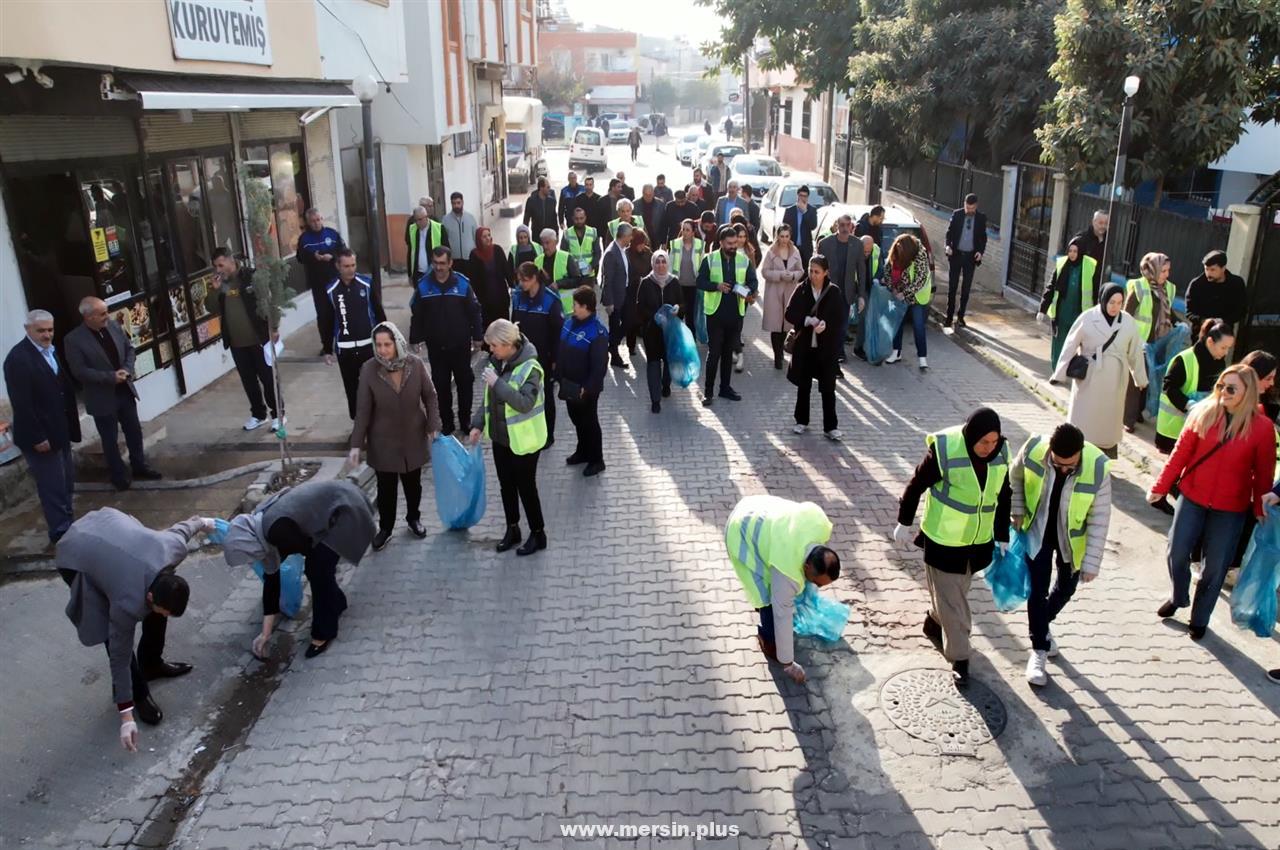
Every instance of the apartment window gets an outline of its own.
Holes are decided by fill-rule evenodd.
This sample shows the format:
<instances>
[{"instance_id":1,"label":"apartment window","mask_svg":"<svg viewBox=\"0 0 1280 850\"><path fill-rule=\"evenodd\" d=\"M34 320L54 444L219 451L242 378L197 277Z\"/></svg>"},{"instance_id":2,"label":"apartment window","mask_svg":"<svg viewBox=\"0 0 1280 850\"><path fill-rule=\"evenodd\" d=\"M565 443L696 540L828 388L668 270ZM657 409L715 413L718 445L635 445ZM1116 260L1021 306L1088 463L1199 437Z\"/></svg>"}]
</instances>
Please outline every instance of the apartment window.
<instances>
[{"instance_id":1,"label":"apartment window","mask_svg":"<svg viewBox=\"0 0 1280 850\"><path fill-rule=\"evenodd\" d=\"M812 141L812 119L813 105L810 99L806 98L802 105L801 118L802 124L800 136L804 139Z\"/></svg>"},{"instance_id":2,"label":"apartment window","mask_svg":"<svg viewBox=\"0 0 1280 850\"><path fill-rule=\"evenodd\" d=\"M470 154L476 151L479 146L474 132L468 131L459 133L453 134L453 152L455 156L462 156Z\"/></svg>"},{"instance_id":3,"label":"apartment window","mask_svg":"<svg viewBox=\"0 0 1280 850\"><path fill-rule=\"evenodd\" d=\"M782 131L787 134L794 134L793 117L793 112L794 98L787 98L784 103L782 125Z\"/></svg>"}]
</instances>

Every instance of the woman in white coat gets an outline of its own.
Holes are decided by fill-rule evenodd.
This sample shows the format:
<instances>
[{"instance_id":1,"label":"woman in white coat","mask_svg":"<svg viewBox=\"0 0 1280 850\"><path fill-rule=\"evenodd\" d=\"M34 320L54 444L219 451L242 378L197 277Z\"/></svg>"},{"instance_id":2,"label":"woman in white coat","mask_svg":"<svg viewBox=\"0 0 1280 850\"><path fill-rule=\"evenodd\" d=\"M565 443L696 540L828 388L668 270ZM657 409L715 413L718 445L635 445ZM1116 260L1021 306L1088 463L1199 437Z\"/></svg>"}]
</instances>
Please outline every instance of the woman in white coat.
<instances>
[{"instance_id":1,"label":"woman in white coat","mask_svg":"<svg viewBox=\"0 0 1280 850\"><path fill-rule=\"evenodd\" d=\"M1135 320L1123 310L1124 290L1118 284L1110 283L1103 287L1098 305L1080 315L1068 331L1053 379L1065 382L1070 363L1077 354L1089 359L1087 373L1083 379L1074 379L1068 414L1069 421L1083 432L1086 439L1114 459L1123 431L1123 415L1129 375L1140 390L1146 387L1148 380L1143 349Z\"/></svg>"}]
</instances>

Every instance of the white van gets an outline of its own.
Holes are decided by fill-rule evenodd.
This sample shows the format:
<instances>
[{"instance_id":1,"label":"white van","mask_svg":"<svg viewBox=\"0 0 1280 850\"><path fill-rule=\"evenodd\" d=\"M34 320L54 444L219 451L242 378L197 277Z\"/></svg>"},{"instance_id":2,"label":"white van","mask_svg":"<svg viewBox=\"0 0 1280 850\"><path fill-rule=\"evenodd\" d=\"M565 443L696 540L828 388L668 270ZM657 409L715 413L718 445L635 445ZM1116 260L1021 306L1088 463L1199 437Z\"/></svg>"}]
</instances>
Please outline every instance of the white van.
<instances>
[{"instance_id":1,"label":"white van","mask_svg":"<svg viewBox=\"0 0 1280 850\"><path fill-rule=\"evenodd\" d=\"M589 173L599 170L607 170L608 166L605 137L602 129L591 127L579 127L574 132L569 151L569 169L579 165Z\"/></svg>"}]
</instances>

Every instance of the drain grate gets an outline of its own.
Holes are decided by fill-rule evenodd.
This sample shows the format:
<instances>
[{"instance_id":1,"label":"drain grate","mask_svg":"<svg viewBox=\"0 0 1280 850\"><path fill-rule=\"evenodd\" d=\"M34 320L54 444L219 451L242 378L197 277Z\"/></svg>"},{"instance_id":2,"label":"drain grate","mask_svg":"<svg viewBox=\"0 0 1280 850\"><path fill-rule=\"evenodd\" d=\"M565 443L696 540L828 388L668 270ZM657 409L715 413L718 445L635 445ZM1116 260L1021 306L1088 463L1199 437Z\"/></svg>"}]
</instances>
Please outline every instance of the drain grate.
<instances>
[{"instance_id":1,"label":"drain grate","mask_svg":"<svg viewBox=\"0 0 1280 850\"><path fill-rule=\"evenodd\" d=\"M885 683L880 692L880 707L895 725L912 736L936 744L943 755L975 755L978 747L992 740L1003 731L1007 723L1007 711L999 698L991 689L972 678L964 691L957 689L950 670L916 669L898 673Z\"/></svg>"}]
</instances>

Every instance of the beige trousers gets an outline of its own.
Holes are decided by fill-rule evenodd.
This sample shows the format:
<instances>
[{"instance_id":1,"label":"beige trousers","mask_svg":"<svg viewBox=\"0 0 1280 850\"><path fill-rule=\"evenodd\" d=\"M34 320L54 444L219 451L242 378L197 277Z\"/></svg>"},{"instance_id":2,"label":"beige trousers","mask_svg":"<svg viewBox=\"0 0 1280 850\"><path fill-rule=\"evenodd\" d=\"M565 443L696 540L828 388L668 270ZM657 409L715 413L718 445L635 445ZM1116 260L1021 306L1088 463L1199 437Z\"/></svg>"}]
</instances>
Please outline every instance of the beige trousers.
<instances>
[{"instance_id":1,"label":"beige trousers","mask_svg":"<svg viewBox=\"0 0 1280 850\"><path fill-rule=\"evenodd\" d=\"M941 571L926 565L926 578L931 601L930 616L941 625L943 634L943 655L949 661L967 660L970 656L971 613L967 596L972 578L971 574L954 574Z\"/></svg>"}]
</instances>

